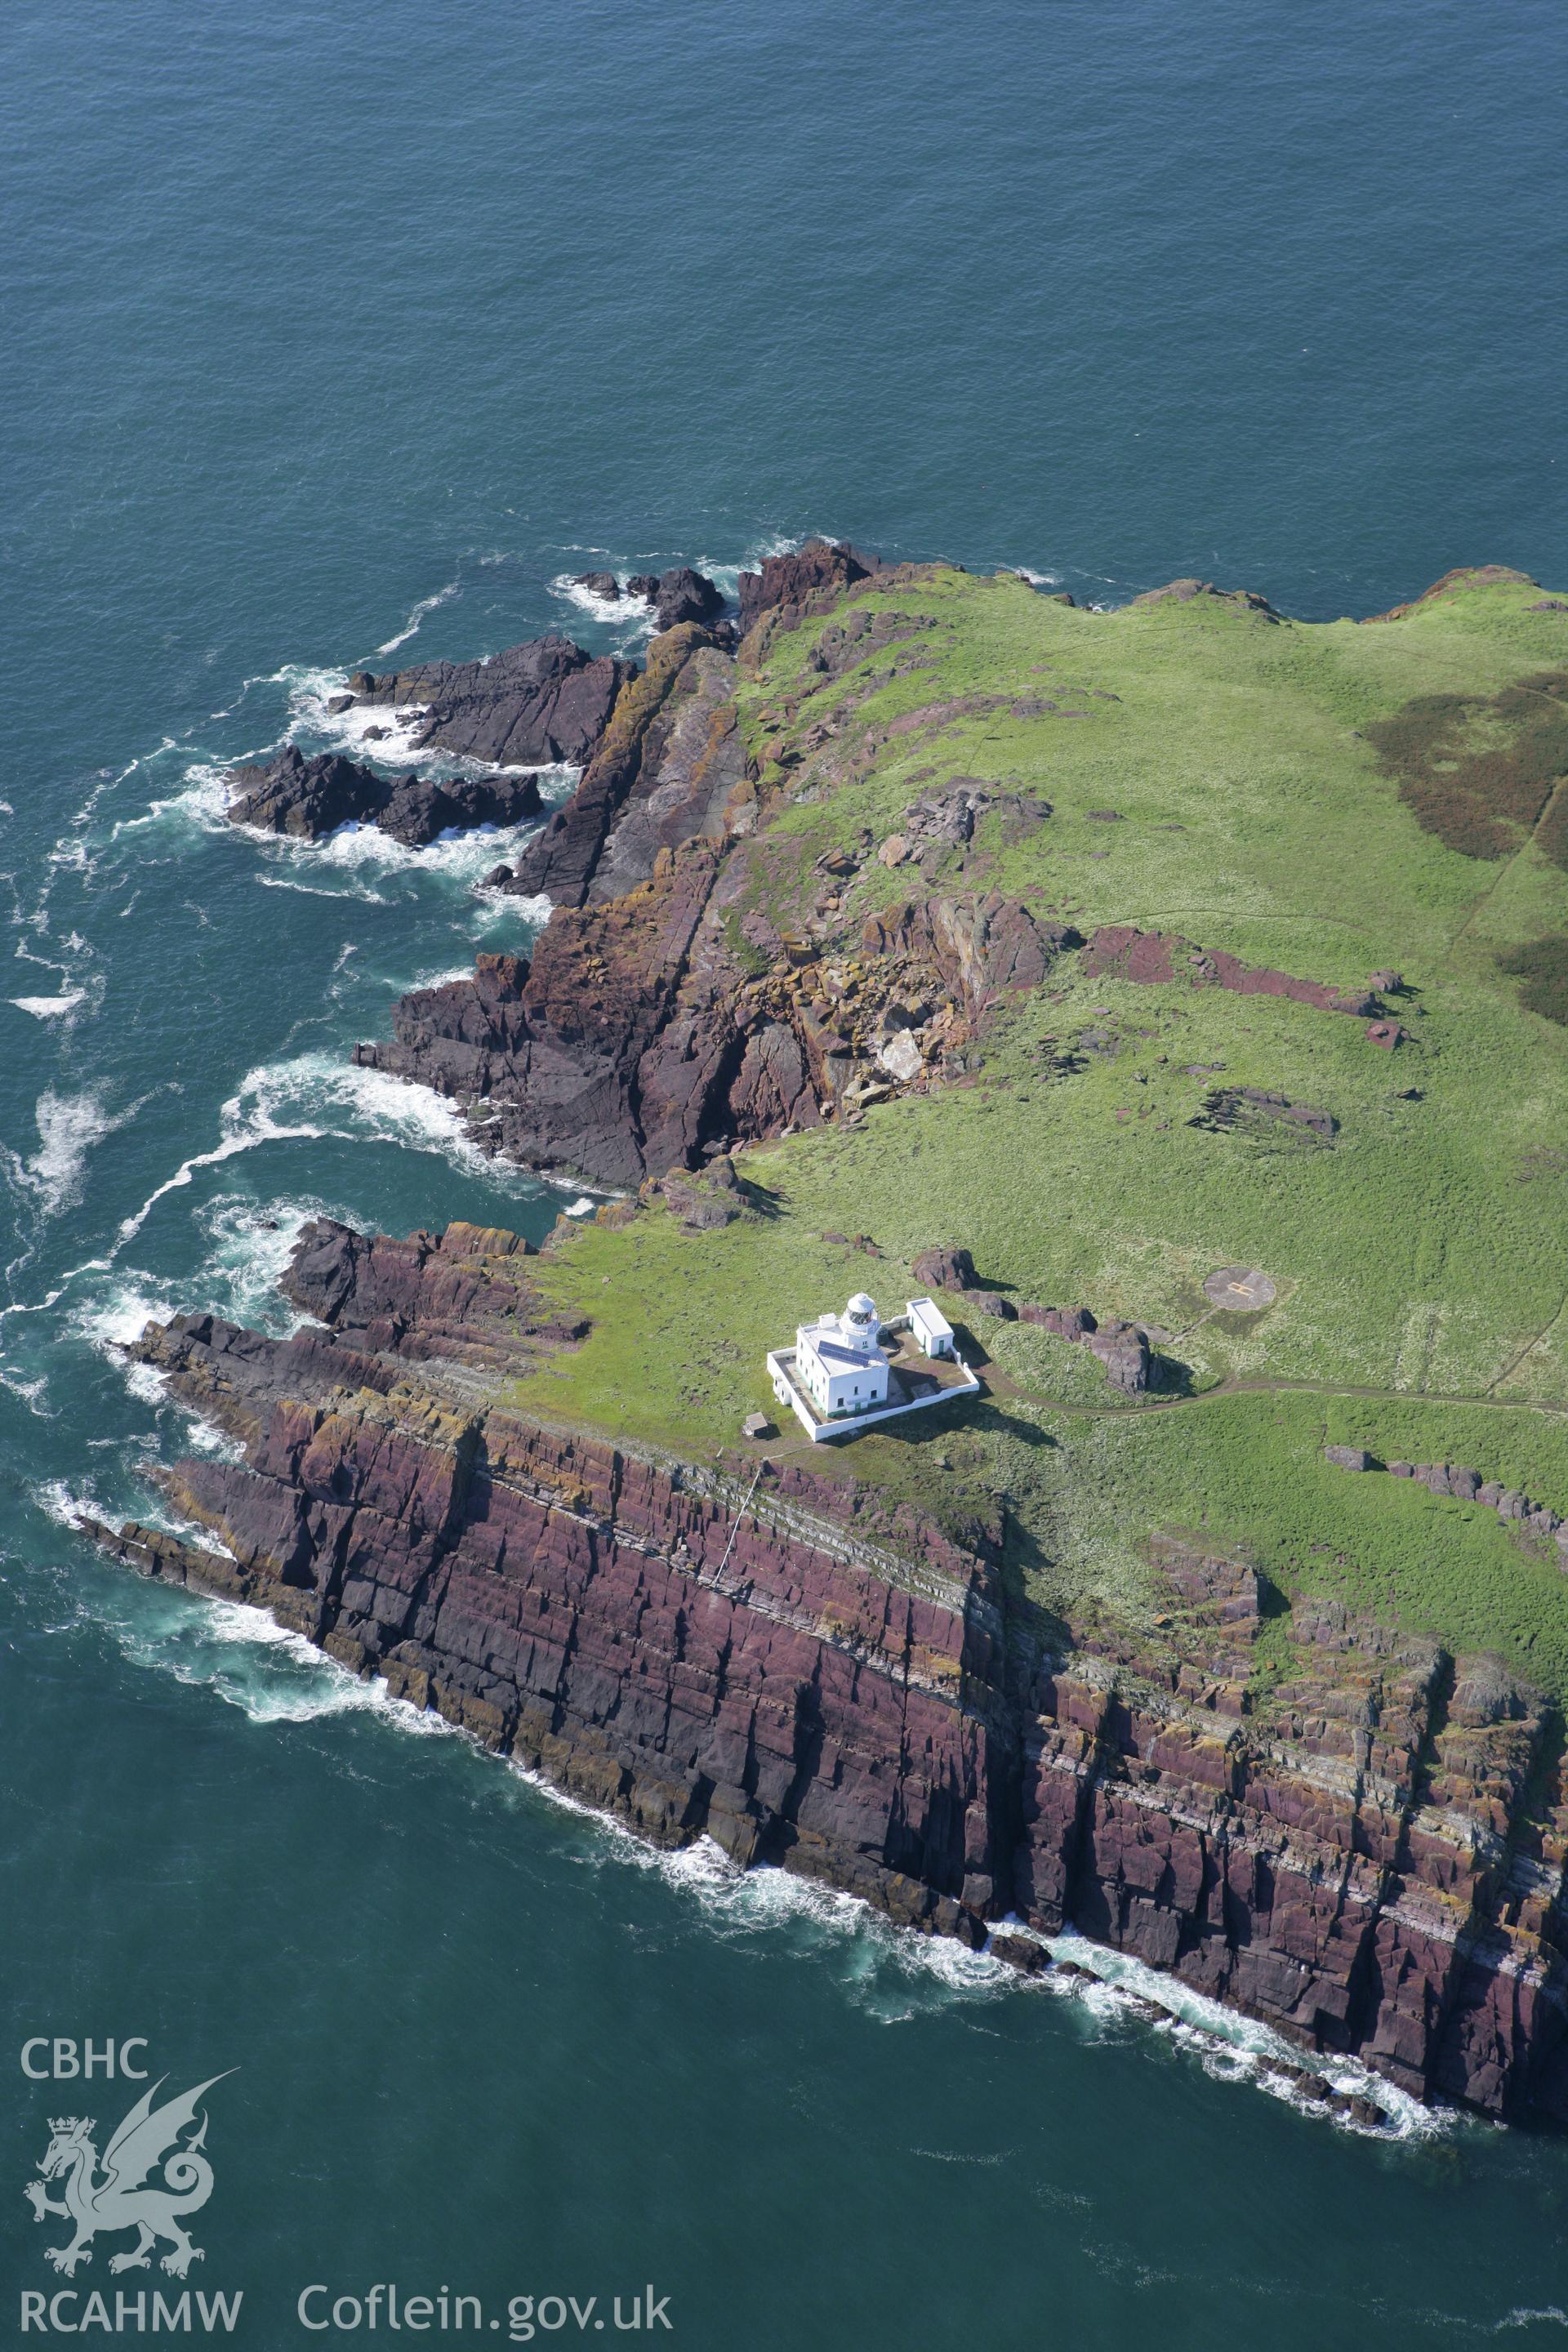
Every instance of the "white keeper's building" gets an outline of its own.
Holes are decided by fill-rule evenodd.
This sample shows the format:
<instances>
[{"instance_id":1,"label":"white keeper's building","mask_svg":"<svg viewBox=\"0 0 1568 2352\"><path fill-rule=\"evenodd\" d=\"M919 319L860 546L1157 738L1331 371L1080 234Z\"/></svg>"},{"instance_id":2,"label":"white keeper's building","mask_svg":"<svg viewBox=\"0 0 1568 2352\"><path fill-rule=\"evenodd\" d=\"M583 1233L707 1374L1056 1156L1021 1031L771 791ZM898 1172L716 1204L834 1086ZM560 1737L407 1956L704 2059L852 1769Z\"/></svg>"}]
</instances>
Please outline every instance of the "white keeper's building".
<instances>
[{"instance_id":1,"label":"white keeper's building","mask_svg":"<svg viewBox=\"0 0 1568 2352\"><path fill-rule=\"evenodd\" d=\"M880 1326L875 1304L865 1292L855 1294L841 1315L827 1315L815 1323L797 1327L795 1360L796 1374L825 1419L868 1412L886 1403L889 1396L889 1367L879 1343Z\"/></svg>"},{"instance_id":2,"label":"white keeper's building","mask_svg":"<svg viewBox=\"0 0 1568 2352\"><path fill-rule=\"evenodd\" d=\"M851 1297L844 1310L796 1327L795 1346L767 1352L766 1367L777 1402L790 1409L814 1443L848 1434L980 1390L980 1381L957 1353L952 1327L930 1297L910 1300L905 1314L883 1324L871 1297L861 1291Z\"/></svg>"}]
</instances>

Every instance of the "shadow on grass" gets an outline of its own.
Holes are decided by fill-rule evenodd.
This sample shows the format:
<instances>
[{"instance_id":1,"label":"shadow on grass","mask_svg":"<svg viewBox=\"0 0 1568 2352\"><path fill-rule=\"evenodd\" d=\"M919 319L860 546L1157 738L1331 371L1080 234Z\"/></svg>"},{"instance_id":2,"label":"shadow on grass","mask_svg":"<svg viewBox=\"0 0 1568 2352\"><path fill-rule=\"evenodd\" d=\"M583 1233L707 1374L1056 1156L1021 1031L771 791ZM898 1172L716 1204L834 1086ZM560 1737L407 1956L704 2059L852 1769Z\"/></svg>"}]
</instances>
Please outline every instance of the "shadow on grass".
<instances>
[{"instance_id":1,"label":"shadow on grass","mask_svg":"<svg viewBox=\"0 0 1568 2352\"><path fill-rule=\"evenodd\" d=\"M1191 1397L1198 1393L1193 1367L1164 1353L1155 1353L1151 1356L1149 1394L1159 1399L1172 1399Z\"/></svg>"},{"instance_id":2,"label":"shadow on grass","mask_svg":"<svg viewBox=\"0 0 1568 2352\"><path fill-rule=\"evenodd\" d=\"M738 1175L739 1188L747 1208L762 1219L776 1222L784 1213L788 1198L781 1189L765 1186L751 1175Z\"/></svg>"},{"instance_id":3,"label":"shadow on grass","mask_svg":"<svg viewBox=\"0 0 1568 2352\"><path fill-rule=\"evenodd\" d=\"M1044 1661L1064 1657L1075 1646L1072 1630L1067 1620L1037 1595L1055 1565L1032 1531L1010 1507L1005 1512L1002 1570L1008 1649L1011 1670L1027 1681Z\"/></svg>"}]
</instances>

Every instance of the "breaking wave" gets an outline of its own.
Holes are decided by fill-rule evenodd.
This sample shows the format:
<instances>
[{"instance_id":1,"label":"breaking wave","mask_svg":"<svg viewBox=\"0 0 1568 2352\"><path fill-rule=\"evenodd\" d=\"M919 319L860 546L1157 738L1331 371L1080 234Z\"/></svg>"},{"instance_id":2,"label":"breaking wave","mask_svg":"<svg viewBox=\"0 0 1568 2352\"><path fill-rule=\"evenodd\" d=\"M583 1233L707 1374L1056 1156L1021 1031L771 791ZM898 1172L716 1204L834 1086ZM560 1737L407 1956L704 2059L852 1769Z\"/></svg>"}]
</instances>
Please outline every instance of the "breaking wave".
<instances>
[{"instance_id":1,"label":"breaking wave","mask_svg":"<svg viewBox=\"0 0 1568 2352\"><path fill-rule=\"evenodd\" d=\"M8 1000L13 1005L40 1020L58 1018L70 1013L87 1000L89 992L83 987L66 991L55 997L22 996Z\"/></svg>"},{"instance_id":2,"label":"breaking wave","mask_svg":"<svg viewBox=\"0 0 1568 2352\"><path fill-rule=\"evenodd\" d=\"M375 648L377 655L387 655L396 650L416 635L426 614L463 593L461 579L455 579L440 589L414 605L401 631Z\"/></svg>"},{"instance_id":3,"label":"breaking wave","mask_svg":"<svg viewBox=\"0 0 1568 2352\"><path fill-rule=\"evenodd\" d=\"M1459 2120L1453 2112L1428 2108L1355 2061L1326 2053L1306 2053L1270 2028L1184 1986L1179 1979L1068 1930L1042 1938L1056 1959L1073 1961L1089 1975L1066 1980L1066 1988L1103 2027L1122 2030L1132 2026L1168 2037L1195 2057L1213 2080L1247 2084L1310 2115L1331 2116L1339 2127L1383 2140L1428 2140L1452 2132ZM1393 2130L1363 2126L1335 2114L1300 2090L1289 2077L1304 2064L1335 2091L1373 2100L1390 2119ZM1152 2002L1173 2015L1150 2019L1145 2005ZM1062 1989L1062 1979L1038 1979L1052 1990Z\"/></svg>"},{"instance_id":4,"label":"breaking wave","mask_svg":"<svg viewBox=\"0 0 1568 2352\"><path fill-rule=\"evenodd\" d=\"M259 1611L240 1604L153 1584L132 1587L123 1612L101 1607L93 1613L132 1664L169 1675L184 1686L209 1690L256 1724L292 1726L350 1713L390 1715L395 1707L409 1728L430 1735L445 1734L449 1728L438 1716L421 1718L392 1698L384 1682L362 1680ZM210 1548L213 1538L204 1530L200 1540Z\"/></svg>"},{"instance_id":5,"label":"breaking wave","mask_svg":"<svg viewBox=\"0 0 1568 2352\"><path fill-rule=\"evenodd\" d=\"M189 1156L119 1225L115 1253L140 1233L159 1201L191 1183L196 1172L271 1142L325 1139L391 1143L444 1157L468 1174L481 1175L491 1187L531 1197L540 1191L539 1181L505 1162L491 1160L471 1141L461 1110L434 1091L342 1060L333 1052L319 1051L251 1069L220 1111L220 1139L210 1149Z\"/></svg>"},{"instance_id":6,"label":"breaking wave","mask_svg":"<svg viewBox=\"0 0 1568 2352\"><path fill-rule=\"evenodd\" d=\"M549 582L551 593L614 635L617 651L628 650L653 634L654 617L652 606L640 597L611 598L587 587L569 574L561 573ZM627 566L617 572L624 591ZM607 571L613 568L606 563L595 568Z\"/></svg>"},{"instance_id":7,"label":"breaking wave","mask_svg":"<svg viewBox=\"0 0 1568 2352\"><path fill-rule=\"evenodd\" d=\"M140 1101L117 1115L108 1111L100 1094L89 1088L75 1095L62 1095L47 1087L37 1101L35 1115L38 1139L38 1148L27 1158L8 1150L5 1156L5 1171L15 1189L24 1196L30 1196L42 1218L51 1219L79 1201L85 1186L88 1158L95 1145L126 1124L142 1107Z\"/></svg>"}]
</instances>

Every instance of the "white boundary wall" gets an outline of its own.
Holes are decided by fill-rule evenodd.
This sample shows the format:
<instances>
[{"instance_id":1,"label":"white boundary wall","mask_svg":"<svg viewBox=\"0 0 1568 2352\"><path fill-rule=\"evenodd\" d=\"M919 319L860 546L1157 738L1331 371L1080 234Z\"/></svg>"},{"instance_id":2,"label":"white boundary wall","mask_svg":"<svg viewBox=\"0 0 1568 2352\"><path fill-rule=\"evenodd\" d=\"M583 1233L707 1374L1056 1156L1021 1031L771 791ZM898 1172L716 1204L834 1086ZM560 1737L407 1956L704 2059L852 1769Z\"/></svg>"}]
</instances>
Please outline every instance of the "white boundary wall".
<instances>
[{"instance_id":1,"label":"white boundary wall","mask_svg":"<svg viewBox=\"0 0 1568 2352\"><path fill-rule=\"evenodd\" d=\"M951 1360L964 1375L963 1380L936 1389L931 1394L900 1404L825 1421L817 1420L793 1374L795 1349L769 1351L765 1360L777 1401L789 1403L814 1443L858 1434L863 1430L912 1412L921 1412L952 1398L978 1392L982 1383L956 1352Z\"/></svg>"}]
</instances>

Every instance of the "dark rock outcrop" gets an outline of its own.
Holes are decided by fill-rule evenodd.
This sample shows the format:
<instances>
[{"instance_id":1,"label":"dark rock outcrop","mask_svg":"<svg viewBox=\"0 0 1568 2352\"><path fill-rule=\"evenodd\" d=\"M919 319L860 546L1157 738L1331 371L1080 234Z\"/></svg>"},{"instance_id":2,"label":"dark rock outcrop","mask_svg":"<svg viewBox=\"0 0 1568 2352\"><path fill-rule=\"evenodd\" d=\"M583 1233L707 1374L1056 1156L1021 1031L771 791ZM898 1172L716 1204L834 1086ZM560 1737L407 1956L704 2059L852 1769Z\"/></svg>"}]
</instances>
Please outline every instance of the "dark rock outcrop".
<instances>
[{"instance_id":1,"label":"dark rock outcrop","mask_svg":"<svg viewBox=\"0 0 1568 2352\"><path fill-rule=\"evenodd\" d=\"M1040 1327L1076 1342L1083 1340L1098 1329L1097 1318L1086 1307L1060 1308L1037 1303L1026 1303L1019 1310L1020 1319L1025 1323Z\"/></svg>"},{"instance_id":2,"label":"dark rock outcrop","mask_svg":"<svg viewBox=\"0 0 1568 2352\"><path fill-rule=\"evenodd\" d=\"M640 1197L645 1203L660 1198L686 1230L695 1233L721 1229L744 1213L747 1199L730 1156L719 1153L697 1174L673 1168L663 1179L648 1179L641 1188Z\"/></svg>"},{"instance_id":3,"label":"dark rock outcrop","mask_svg":"<svg viewBox=\"0 0 1568 2352\"><path fill-rule=\"evenodd\" d=\"M1028 1302L1018 1312L1021 1320L1087 1347L1103 1364L1109 1382L1123 1393L1136 1397L1159 1385L1160 1360L1154 1356L1148 1330L1141 1325L1112 1318L1100 1322L1087 1307L1061 1308Z\"/></svg>"},{"instance_id":4,"label":"dark rock outcrop","mask_svg":"<svg viewBox=\"0 0 1568 2352\"><path fill-rule=\"evenodd\" d=\"M1294 1129L1331 1142L1339 1124L1331 1114L1321 1107L1292 1101L1281 1092L1249 1087L1213 1089L1205 1096L1202 1111L1189 1124L1227 1129L1270 1125Z\"/></svg>"},{"instance_id":5,"label":"dark rock outcrop","mask_svg":"<svg viewBox=\"0 0 1568 2352\"><path fill-rule=\"evenodd\" d=\"M974 1014L990 1008L1008 992L1039 986L1059 954L1080 944L1080 935L1068 923L1040 920L1022 902L994 891L976 899L929 898L907 901L868 918L861 942L867 955L909 959L930 965L939 974L949 993Z\"/></svg>"},{"instance_id":6,"label":"dark rock outcrop","mask_svg":"<svg viewBox=\"0 0 1568 2352\"><path fill-rule=\"evenodd\" d=\"M929 1248L916 1256L910 1270L915 1282L926 1287L944 1290L962 1300L967 1313L989 1319L1010 1321L1018 1319L1018 1310L1005 1295L987 1287L980 1280L970 1252L960 1245Z\"/></svg>"},{"instance_id":7,"label":"dark rock outcrop","mask_svg":"<svg viewBox=\"0 0 1568 2352\"><path fill-rule=\"evenodd\" d=\"M270 761L234 768L224 780L236 792L226 812L229 822L307 840L320 840L349 822L375 822L390 795L391 787L374 772L340 754L321 754L308 758L291 744Z\"/></svg>"},{"instance_id":8,"label":"dark rock outcrop","mask_svg":"<svg viewBox=\"0 0 1568 2352\"><path fill-rule=\"evenodd\" d=\"M666 1038L713 879L713 860L692 856L665 867L639 891L600 907L558 911L537 942L533 959L480 955L472 979L406 995L395 1008L393 1042L356 1048L356 1061L490 1108L475 1139L532 1165L567 1168L608 1185L635 1187L652 1168L662 1171L693 1157L709 1131L708 1104L730 1039L726 1030L700 1058L685 1055L686 1035Z\"/></svg>"},{"instance_id":9,"label":"dark rock outcrop","mask_svg":"<svg viewBox=\"0 0 1568 2352\"><path fill-rule=\"evenodd\" d=\"M488 824L509 827L540 814L542 804L536 781L527 774L436 781L411 776L390 781L339 754L306 757L292 744L267 764L232 770L227 781L240 789L226 813L230 822L309 840L321 839L347 823L369 824L409 846L426 846L446 831Z\"/></svg>"},{"instance_id":10,"label":"dark rock outcrop","mask_svg":"<svg viewBox=\"0 0 1568 2352\"><path fill-rule=\"evenodd\" d=\"M1084 1344L1100 1360L1111 1386L1129 1395L1141 1395L1154 1384L1152 1358L1148 1335L1142 1327L1117 1319L1099 1324L1093 1331L1085 1335Z\"/></svg>"},{"instance_id":11,"label":"dark rock outcrop","mask_svg":"<svg viewBox=\"0 0 1568 2352\"><path fill-rule=\"evenodd\" d=\"M414 780L397 782L375 822L381 829L409 845L426 845L447 831L481 825L510 826L539 815L543 804L536 780L531 775L500 775L436 781Z\"/></svg>"},{"instance_id":12,"label":"dark rock outcrop","mask_svg":"<svg viewBox=\"0 0 1568 2352\"><path fill-rule=\"evenodd\" d=\"M963 1293L979 1286L978 1275L971 1254L967 1248L957 1245L943 1245L930 1248L919 1254L912 1262L911 1275L914 1281L929 1289L942 1289Z\"/></svg>"},{"instance_id":13,"label":"dark rock outcrop","mask_svg":"<svg viewBox=\"0 0 1568 2352\"><path fill-rule=\"evenodd\" d=\"M722 593L710 578L689 567L677 567L661 573L650 599L654 605L656 628L662 633L687 623L706 624L720 619L725 607Z\"/></svg>"},{"instance_id":14,"label":"dark rock outcrop","mask_svg":"<svg viewBox=\"0 0 1568 2352\"><path fill-rule=\"evenodd\" d=\"M1274 2025L1308 2053L1355 2055L1405 2090L1509 2116L1568 2121L1568 1802L1555 1725L1537 1696L1488 1656L1455 1656L1307 1596L1293 1605L1289 1673L1255 1671L1265 1601L1250 1562L1157 1543L1169 1603L1150 1630L1039 1620L1000 1569L995 1531L975 1527L961 1543L899 1506L789 1463L671 1466L586 1435L548 1432L494 1404L498 1371L552 1342L516 1237L464 1226L390 1244L321 1224L304 1235L289 1286L325 1324L277 1341L204 1316L149 1328L135 1352L240 1443L243 1460L189 1459L168 1475L173 1500L214 1548L136 1525L93 1530L115 1556L147 1571L265 1607L330 1654L661 1843L710 1833L743 1864L769 1859L870 1899L900 1923L977 1942L1009 1913L1046 1937L1066 1922ZM1027 1938L1004 1928L997 1956L1027 1969Z\"/></svg>"},{"instance_id":15,"label":"dark rock outcrop","mask_svg":"<svg viewBox=\"0 0 1568 2352\"><path fill-rule=\"evenodd\" d=\"M1258 614L1269 624L1279 624L1283 618L1259 593L1245 591L1225 591L1194 576L1187 576L1139 594L1131 600L1134 607L1152 607L1167 602L1184 603L1202 598L1220 603L1246 614Z\"/></svg>"},{"instance_id":16,"label":"dark rock outcrop","mask_svg":"<svg viewBox=\"0 0 1568 2352\"><path fill-rule=\"evenodd\" d=\"M739 581L741 629L747 632L764 613L781 605L803 604L808 596L825 591L840 591L880 569L879 559L847 545L813 538L792 552L764 558L759 572L742 572Z\"/></svg>"},{"instance_id":17,"label":"dark rock outcrop","mask_svg":"<svg viewBox=\"0 0 1568 2352\"><path fill-rule=\"evenodd\" d=\"M580 763L591 757L607 726L621 688L635 675L635 665L609 656L593 657L567 638L554 633L506 649L485 660L464 663L439 661L386 674L357 673L350 681L357 703L426 706L411 741L500 766L537 766L557 762Z\"/></svg>"},{"instance_id":18,"label":"dark rock outcrop","mask_svg":"<svg viewBox=\"0 0 1568 2352\"><path fill-rule=\"evenodd\" d=\"M508 887L520 895L547 894L557 907L578 908L589 898L605 898L650 878L658 850L697 838L721 839L725 806L744 776L744 764L733 709L733 664L703 630L685 624L652 644L647 672L627 686L591 763L574 792L531 846Z\"/></svg>"},{"instance_id":19,"label":"dark rock outcrop","mask_svg":"<svg viewBox=\"0 0 1568 2352\"><path fill-rule=\"evenodd\" d=\"M1388 1475L1422 1485L1434 1496L1476 1502L1542 1543L1553 1540L1564 1571L1568 1573L1568 1523L1552 1507L1495 1480L1483 1480L1479 1473L1469 1466L1447 1464L1413 1465L1400 1460L1386 1464ZM1363 1472L1381 1467L1375 1456L1363 1448L1332 1443L1323 1447L1324 1461L1340 1468Z\"/></svg>"},{"instance_id":20,"label":"dark rock outcrop","mask_svg":"<svg viewBox=\"0 0 1568 2352\"><path fill-rule=\"evenodd\" d=\"M995 1010L1039 981L1079 935L996 893L904 902L865 922L851 971L834 970L755 917L733 923L729 846L748 831L755 805L734 723L731 661L693 624L654 640L647 673L626 689L604 744L569 799L499 887L524 894L545 890L558 902L531 959L480 957L473 979L408 995L395 1008L393 1040L357 1047L357 1061L485 1108L474 1136L491 1150L619 1188L698 1162L705 1148L811 1125L953 1066Z\"/></svg>"}]
</instances>

